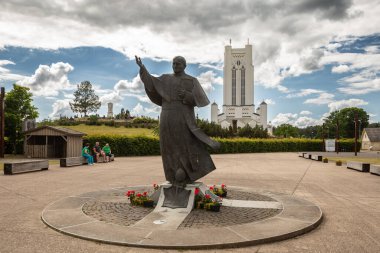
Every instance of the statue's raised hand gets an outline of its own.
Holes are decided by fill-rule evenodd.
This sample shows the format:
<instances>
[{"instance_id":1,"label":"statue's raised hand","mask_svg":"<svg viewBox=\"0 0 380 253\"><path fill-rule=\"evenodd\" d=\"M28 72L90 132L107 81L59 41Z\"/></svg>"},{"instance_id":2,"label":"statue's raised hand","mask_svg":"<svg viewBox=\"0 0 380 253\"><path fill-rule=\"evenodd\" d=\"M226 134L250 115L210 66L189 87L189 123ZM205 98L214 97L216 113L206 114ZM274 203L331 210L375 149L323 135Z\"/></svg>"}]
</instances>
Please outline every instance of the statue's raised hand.
<instances>
[{"instance_id":1,"label":"statue's raised hand","mask_svg":"<svg viewBox=\"0 0 380 253\"><path fill-rule=\"evenodd\" d=\"M144 65L143 64L140 57L139 57L135 55L136 63L140 68Z\"/></svg>"}]
</instances>

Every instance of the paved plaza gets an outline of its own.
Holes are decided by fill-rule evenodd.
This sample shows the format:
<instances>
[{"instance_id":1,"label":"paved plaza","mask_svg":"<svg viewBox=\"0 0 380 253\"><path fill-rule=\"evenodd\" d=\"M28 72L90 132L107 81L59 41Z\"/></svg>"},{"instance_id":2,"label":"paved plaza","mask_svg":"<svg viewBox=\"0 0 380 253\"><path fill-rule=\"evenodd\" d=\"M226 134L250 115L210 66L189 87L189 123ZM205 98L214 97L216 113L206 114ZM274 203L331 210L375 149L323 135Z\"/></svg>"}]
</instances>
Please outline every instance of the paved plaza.
<instances>
[{"instance_id":1,"label":"paved plaza","mask_svg":"<svg viewBox=\"0 0 380 253\"><path fill-rule=\"evenodd\" d=\"M324 218L319 227L304 235L283 241L247 247L223 249L196 250L198 252L380 252L380 177L335 166L335 163L323 163L301 158L295 153L266 153L264 154L240 154L214 155L213 159L217 169L201 180L208 185L219 184L249 188L257 192L269 191L300 198L314 203L322 209ZM128 157L118 158L112 163L66 168L61 168L57 165L50 165L50 170L9 176L0 175L0 252L178 252L178 250L158 250L109 245L76 238L60 233L46 226L41 220L41 214L45 207L57 200L86 193L128 187L147 185L164 182L164 178L160 156L153 157ZM87 210L92 210L90 205ZM116 208L127 208L122 206Z\"/></svg>"}]
</instances>

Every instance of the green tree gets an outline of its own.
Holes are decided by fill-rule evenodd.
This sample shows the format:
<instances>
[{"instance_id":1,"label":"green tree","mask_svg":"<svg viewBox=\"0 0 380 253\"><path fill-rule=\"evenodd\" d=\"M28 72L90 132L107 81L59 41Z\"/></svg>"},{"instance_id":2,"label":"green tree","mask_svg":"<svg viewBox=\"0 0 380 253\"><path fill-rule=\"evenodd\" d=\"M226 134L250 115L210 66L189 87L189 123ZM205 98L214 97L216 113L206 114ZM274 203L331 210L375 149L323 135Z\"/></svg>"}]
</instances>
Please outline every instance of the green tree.
<instances>
[{"instance_id":1,"label":"green tree","mask_svg":"<svg viewBox=\"0 0 380 253\"><path fill-rule=\"evenodd\" d=\"M344 109L332 112L325 120L325 125L330 137L334 136L336 139L337 135L337 124L339 127L339 138L355 138L355 114L358 118L358 131L368 126L369 122L369 115L361 108L354 107L344 108Z\"/></svg>"},{"instance_id":2,"label":"green tree","mask_svg":"<svg viewBox=\"0 0 380 253\"><path fill-rule=\"evenodd\" d=\"M286 138L291 137L298 137L299 135L299 130L298 128L293 126L289 124L282 124L275 128L273 132L275 136L284 137Z\"/></svg>"},{"instance_id":3,"label":"green tree","mask_svg":"<svg viewBox=\"0 0 380 253\"><path fill-rule=\"evenodd\" d=\"M100 108L101 104L99 100L99 98L95 93L92 87L92 84L88 81L84 81L80 83L82 84L77 85L77 89L74 93L74 99L70 104L71 110L74 112L78 112L82 114L82 112L86 118L88 112L95 112Z\"/></svg>"},{"instance_id":4,"label":"green tree","mask_svg":"<svg viewBox=\"0 0 380 253\"><path fill-rule=\"evenodd\" d=\"M38 117L38 112L36 107L32 105L33 100L32 97L32 93L29 92L30 88L20 86L16 84L13 84L13 89L6 94L5 99L5 135L8 139L10 144L10 152L14 153L18 153L23 151L17 149L17 144L21 144L23 139L22 128L22 124L25 119L34 119Z\"/></svg>"}]
</instances>

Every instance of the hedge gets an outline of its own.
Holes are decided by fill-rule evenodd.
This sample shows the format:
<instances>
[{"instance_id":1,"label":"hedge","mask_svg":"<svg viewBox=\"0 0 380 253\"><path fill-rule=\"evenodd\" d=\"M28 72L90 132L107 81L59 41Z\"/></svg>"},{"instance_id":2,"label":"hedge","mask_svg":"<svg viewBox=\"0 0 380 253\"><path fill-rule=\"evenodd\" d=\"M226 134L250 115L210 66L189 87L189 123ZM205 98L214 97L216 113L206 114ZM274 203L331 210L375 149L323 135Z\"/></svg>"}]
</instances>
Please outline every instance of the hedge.
<instances>
[{"instance_id":1,"label":"hedge","mask_svg":"<svg viewBox=\"0 0 380 253\"><path fill-rule=\"evenodd\" d=\"M221 143L221 146L219 150L213 150L209 149L210 153L216 154L239 153L252 153L275 152L288 152L311 151L322 151L323 149L322 140L318 139L254 139L244 138L224 139L218 138L217 141ZM158 155L160 154L160 150L159 139L155 137L137 136L136 137L115 135L93 135L85 137L84 142L89 142L92 147L96 141L101 142L101 146L108 142L111 147L113 153L117 156L135 156ZM339 151L354 152L354 139L339 140ZM358 150L360 150L360 142L358 142Z\"/></svg>"}]
</instances>

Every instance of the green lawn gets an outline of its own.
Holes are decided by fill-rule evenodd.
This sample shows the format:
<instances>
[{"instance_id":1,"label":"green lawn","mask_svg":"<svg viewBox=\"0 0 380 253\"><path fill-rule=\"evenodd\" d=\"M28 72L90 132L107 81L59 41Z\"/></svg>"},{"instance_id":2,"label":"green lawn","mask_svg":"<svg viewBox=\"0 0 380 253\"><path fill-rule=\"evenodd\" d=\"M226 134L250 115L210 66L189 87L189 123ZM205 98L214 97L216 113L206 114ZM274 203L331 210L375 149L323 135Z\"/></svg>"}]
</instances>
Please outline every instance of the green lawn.
<instances>
[{"instance_id":1,"label":"green lawn","mask_svg":"<svg viewBox=\"0 0 380 253\"><path fill-rule=\"evenodd\" d=\"M380 158L374 158L358 157L352 156L354 157L325 157L330 161L334 161L341 160L343 164L344 163L347 163L347 161L352 161L363 162L373 164L380 164Z\"/></svg>"},{"instance_id":2,"label":"green lawn","mask_svg":"<svg viewBox=\"0 0 380 253\"><path fill-rule=\"evenodd\" d=\"M85 133L88 135L100 135L105 134L103 135L113 134L117 135L136 136L145 136L154 137L153 130L154 129L140 128L134 128L118 127L114 127L102 125L100 126L92 126L81 124L80 125L74 126L62 126L60 127L68 128Z\"/></svg>"}]
</instances>

